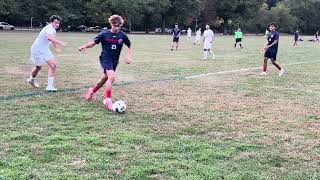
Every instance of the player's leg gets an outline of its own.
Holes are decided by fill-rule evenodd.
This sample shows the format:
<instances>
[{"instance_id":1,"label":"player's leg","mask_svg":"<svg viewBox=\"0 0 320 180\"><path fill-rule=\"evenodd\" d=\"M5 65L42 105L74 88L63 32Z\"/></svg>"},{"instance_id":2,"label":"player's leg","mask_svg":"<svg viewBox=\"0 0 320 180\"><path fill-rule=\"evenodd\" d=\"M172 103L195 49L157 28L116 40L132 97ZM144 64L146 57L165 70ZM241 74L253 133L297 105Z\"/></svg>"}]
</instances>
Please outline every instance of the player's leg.
<instances>
[{"instance_id":1,"label":"player's leg","mask_svg":"<svg viewBox=\"0 0 320 180\"><path fill-rule=\"evenodd\" d=\"M207 49L204 48L203 59L206 60L207 60L208 53Z\"/></svg>"},{"instance_id":2,"label":"player's leg","mask_svg":"<svg viewBox=\"0 0 320 180\"><path fill-rule=\"evenodd\" d=\"M37 75L42 68L41 66L35 66L32 71L31 74L33 78L36 78Z\"/></svg>"},{"instance_id":3,"label":"player's leg","mask_svg":"<svg viewBox=\"0 0 320 180\"><path fill-rule=\"evenodd\" d=\"M54 58L53 58L49 60L48 59L47 63L49 67L48 70L48 83L46 89L48 91L57 91L57 90L54 86L54 79L56 71L56 62Z\"/></svg>"},{"instance_id":4,"label":"player's leg","mask_svg":"<svg viewBox=\"0 0 320 180\"><path fill-rule=\"evenodd\" d=\"M179 42L178 40L176 43L176 50L178 50Z\"/></svg>"},{"instance_id":5,"label":"player's leg","mask_svg":"<svg viewBox=\"0 0 320 180\"><path fill-rule=\"evenodd\" d=\"M90 88L85 97L85 99L89 100L88 101L92 100L92 98L93 94L97 92L106 82L107 81L107 77L106 75L102 75L104 76L98 81L96 85L95 85L91 88Z\"/></svg>"},{"instance_id":6,"label":"player's leg","mask_svg":"<svg viewBox=\"0 0 320 180\"><path fill-rule=\"evenodd\" d=\"M38 88L40 86L36 79L36 77L41 69L42 65L44 65L46 64L45 57L44 58L43 53L36 51L35 52L31 51L31 60L32 62L35 66L32 70L30 77L27 80L32 86Z\"/></svg>"},{"instance_id":7,"label":"player's leg","mask_svg":"<svg viewBox=\"0 0 320 180\"><path fill-rule=\"evenodd\" d=\"M31 74L30 78L27 79L28 82L34 87L38 88L40 86L36 79L37 74L38 74L42 67L40 66L35 66L32 71Z\"/></svg>"},{"instance_id":8,"label":"player's leg","mask_svg":"<svg viewBox=\"0 0 320 180\"><path fill-rule=\"evenodd\" d=\"M263 63L263 70L262 68L263 72L259 75L262 76L267 75L267 69L268 57L265 57Z\"/></svg>"},{"instance_id":9,"label":"player's leg","mask_svg":"<svg viewBox=\"0 0 320 180\"><path fill-rule=\"evenodd\" d=\"M278 76L282 76L283 75L285 71L284 68L282 68L277 62L276 64L276 59L271 59L272 63L279 71L279 72Z\"/></svg>"},{"instance_id":10,"label":"player's leg","mask_svg":"<svg viewBox=\"0 0 320 180\"><path fill-rule=\"evenodd\" d=\"M237 42L237 38L235 41L234 48L236 48Z\"/></svg>"},{"instance_id":11,"label":"player's leg","mask_svg":"<svg viewBox=\"0 0 320 180\"><path fill-rule=\"evenodd\" d=\"M216 59L215 58L215 56L213 52L212 48L210 48L209 51L212 56L212 60Z\"/></svg>"},{"instance_id":12,"label":"player's leg","mask_svg":"<svg viewBox=\"0 0 320 180\"><path fill-rule=\"evenodd\" d=\"M112 83L114 82L115 76L115 71L113 70L107 70L106 72L106 76L107 80L105 84L106 84L105 99L103 102L109 110L113 110L112 105L113 107L112 96Z\"/></svg>"},{"instance_id":13,"label":"player's leg","mask_svg":"<svg viewBox=\"0 0 320 180\"><path fill-rule=\"evenodd\" d=\"M172 50L173 50L175 43L175 37L172 42L171 49Z\"/></svg>"}]
</instances>

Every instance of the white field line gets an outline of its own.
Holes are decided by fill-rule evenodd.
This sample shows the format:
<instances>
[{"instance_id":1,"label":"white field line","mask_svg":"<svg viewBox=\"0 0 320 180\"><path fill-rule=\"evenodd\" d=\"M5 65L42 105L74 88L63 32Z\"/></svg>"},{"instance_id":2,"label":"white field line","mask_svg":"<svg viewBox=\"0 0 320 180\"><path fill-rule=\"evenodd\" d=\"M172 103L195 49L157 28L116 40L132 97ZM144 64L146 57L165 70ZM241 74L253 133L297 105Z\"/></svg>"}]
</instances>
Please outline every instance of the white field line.
<instances>
[{"instance_id":1,"label":"white field line","mask_svg":"<svg viewBox=\"0 0 320 180\"><path fill-rule=\"evenodd\" d=\"M213 75L228 74L239 72L254 70L261 69L261 65L260 67L247 68L235 70L231 70L225 71L215 72L202 74L190 76L184 77L186 79L190 79L202 77L207 76ZM313 63L320 62L320 60L317 60L313 61L309 61L293 63L288 64L284 64L284 66L298 65L303 64L308 64Z\"/></svg>"}]
</instances>

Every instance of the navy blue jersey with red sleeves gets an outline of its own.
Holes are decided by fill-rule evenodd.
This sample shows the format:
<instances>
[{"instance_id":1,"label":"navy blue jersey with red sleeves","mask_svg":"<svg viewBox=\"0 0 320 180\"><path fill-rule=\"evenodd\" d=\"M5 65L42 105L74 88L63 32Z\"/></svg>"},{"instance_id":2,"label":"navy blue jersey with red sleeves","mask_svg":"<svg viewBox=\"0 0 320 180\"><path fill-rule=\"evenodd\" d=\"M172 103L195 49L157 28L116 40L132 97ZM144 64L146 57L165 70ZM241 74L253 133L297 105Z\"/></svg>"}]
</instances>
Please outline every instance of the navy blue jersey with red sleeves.
<instances>
[{"instance_id":1,"label":"navy blue jersey with red sleeves","mask_svg":"<svg viewBox=\"0 0 320 180\"><path fill-rule=\"evenodd\" d=\"M102 49L101 56L100 54L100 59L104 60L105 61L118 61L121 51L123 44L127 45L129 49L131 47L131 43L128 37L124 32L120 31L117 33L113 33L109 30L105 30L98 34L98 35L94 40L95 43L97 44L101 43Z\"/></svg>"}]
</instances>

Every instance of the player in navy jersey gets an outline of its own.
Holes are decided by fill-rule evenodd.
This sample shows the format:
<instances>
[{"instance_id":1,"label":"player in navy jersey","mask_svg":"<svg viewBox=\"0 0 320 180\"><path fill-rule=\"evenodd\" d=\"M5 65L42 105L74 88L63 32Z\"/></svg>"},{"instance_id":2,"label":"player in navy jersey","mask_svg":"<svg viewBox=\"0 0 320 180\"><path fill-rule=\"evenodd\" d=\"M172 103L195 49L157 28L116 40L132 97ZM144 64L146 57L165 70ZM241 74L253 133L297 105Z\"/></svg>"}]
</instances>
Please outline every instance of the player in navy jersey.
<instances>
[{"instance_id":1,"label":"player in navy jersey","mask_svg":"<svg viewBox=\"0 0 320 180\"><path fill-rule=\"evenodd\" d=\"M175 24L175 27L172 32L173 36L173 40L171 48L172 51L174 47L175 44L176 50L178 49L179 40L181 33L181 31L179 27L178 28L178 24Z\"/></svg>"},{"instance_id":2,"label":"player in navy jersey","mask_svg":"<svg viewBox=\"0 0 320 180\"><path fill-rule=\"evenodd\" d=\"M297 43L299 39L299 35L300 37L298 29L294 34L294 42L293 47L298 46L298 43Z\"/></svg>"},{"instance_id":3,"label":"player in navy jersey","mask_svg":"<svg viewBox=\"0 0 320 180\"><path fill-rule=\"evenodd\" d=\"M119 58L123 44L125 44L128 48L128 56L125 63L129 64L132 63L133 50L132 49L130 40L124 32L120 30L124 22L123 18L118 15L113 15L108 19L111 26L111 30L104 30L92 41L78 48L81 53L86 49L94 46L97 44L101 43L102 51L100 57L100 64L103 69L104 75L96 85L89 89L85 97L87 100L91 100L94 93L95 93L106 83L105 99L102 103L111 111L113 106L111 92L112 88L112 84L115 78L115 73L118 63Z\"/></svg>"},{"instance_id":4,"label":"player in navy jersey","mask_svg":"<svg viewBox=\"0 0 320 180\"><path fill-rule=\"evenodd\" d=\"M263 68L263 72L260 75L262 76L267 75L267 67L268 59L270 59L273 65L275 65L279 71L279 76L281 76L284 74L284 70L280 65L276 63L279 41L279 34L276 30L276 25L275 23L271 23L269 27L270 28L270 32L267 38L268 40L268 42L265 46L263 50L265 51Z\"/></svg>"}]
</instances>

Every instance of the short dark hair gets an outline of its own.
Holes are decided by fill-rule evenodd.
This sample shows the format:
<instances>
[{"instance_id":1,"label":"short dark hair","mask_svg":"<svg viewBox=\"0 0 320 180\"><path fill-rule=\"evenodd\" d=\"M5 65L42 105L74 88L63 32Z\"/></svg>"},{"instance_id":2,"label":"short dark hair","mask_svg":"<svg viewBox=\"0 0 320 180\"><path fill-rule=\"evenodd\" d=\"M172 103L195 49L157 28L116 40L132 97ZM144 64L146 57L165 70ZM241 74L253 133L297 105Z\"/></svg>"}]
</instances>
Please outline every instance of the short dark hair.
<instances>
[{"instance_id":1,"label":"short dark hair","mask_svg":"<svg viewBox=\"0 0 320 180\"><path fill-rule=\"evenodd\" d=\"M277 27L276 23L275 22L271 22L269 25L269 26L273 25L273 26Z\"/></svg>"},{"instance_id":2,"label":"short dark hair","mask_svg":"<svg viewBox=\"0 0 320 180\"><path fill-rule=\"evenodd\" d=\"M58 21L62 21L61 17L57 15L52 15L49 19L50 24L51 23L55 20L57 19Z\"/></svg>"}]
</instances>

